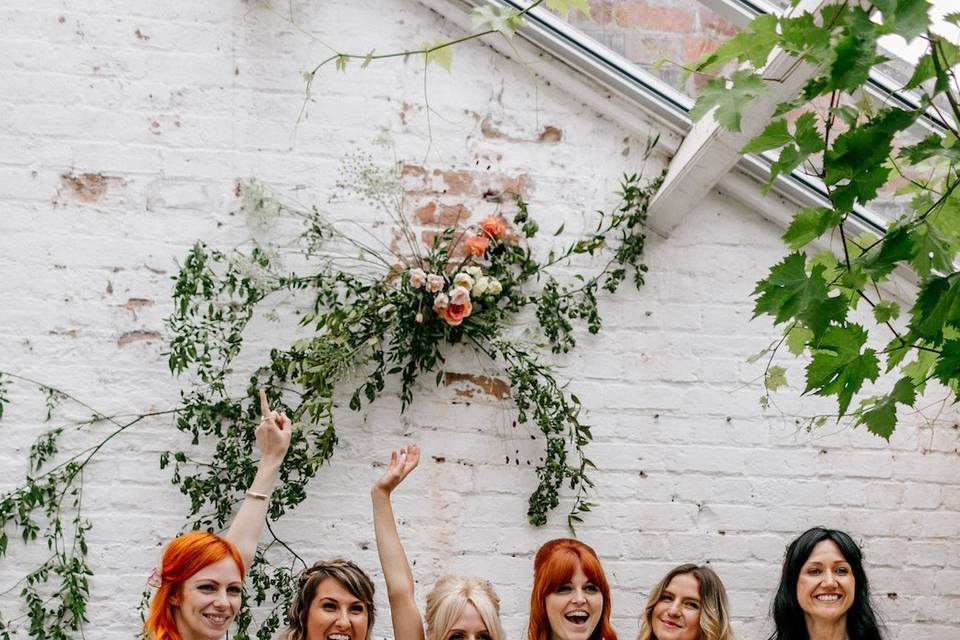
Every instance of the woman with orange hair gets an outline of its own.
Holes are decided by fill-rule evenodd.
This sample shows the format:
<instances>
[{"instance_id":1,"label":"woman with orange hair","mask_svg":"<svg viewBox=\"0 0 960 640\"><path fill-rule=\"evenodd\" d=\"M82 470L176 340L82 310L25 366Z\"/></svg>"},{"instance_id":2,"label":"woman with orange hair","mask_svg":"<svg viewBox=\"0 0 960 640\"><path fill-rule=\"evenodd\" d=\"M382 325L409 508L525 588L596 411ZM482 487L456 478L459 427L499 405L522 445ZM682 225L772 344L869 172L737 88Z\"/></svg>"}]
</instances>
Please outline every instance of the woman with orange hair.
<instances>
[{"instance_id":1,"label":"woman with orange hair","mask_svg":"<svg viewBox=\"0 0 960 640\"><path fill-rule=\"evenodd\" d=\"M264 391L260 390L262 420L256 430L256 439L261 456L254 479L226 535L222 537L212 533L196 531L179 536L166 546L159 572L159 584L142 633L147 640L222 640L240 607L244 574L253 559L268 506L269 496L290 443L291 434L290 421L284 414L270 410Z\"/></svg>"},{"instance_id":2,"label":"woman with orange hair","mask_svg":"<svg viewBox=\"0 0 960 640\"><path fill-rule=\"evenodd\" d=\"M528 640L617 640L617 635L611 625L611 601L609 584L599 560L593 549L578 540L563 538L545 543L537 552L534 564L534 579L528 628Z\"/></svg>"}]
</instances>

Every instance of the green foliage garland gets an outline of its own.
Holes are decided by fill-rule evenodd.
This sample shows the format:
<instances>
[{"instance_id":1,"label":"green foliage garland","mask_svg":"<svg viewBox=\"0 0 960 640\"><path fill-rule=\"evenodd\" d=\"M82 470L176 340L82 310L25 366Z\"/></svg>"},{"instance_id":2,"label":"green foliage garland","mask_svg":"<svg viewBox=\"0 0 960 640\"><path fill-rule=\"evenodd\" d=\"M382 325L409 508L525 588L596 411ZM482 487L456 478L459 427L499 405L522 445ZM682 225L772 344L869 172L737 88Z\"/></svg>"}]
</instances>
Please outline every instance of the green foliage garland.
<instances>
[{"instance_id":1,"label":"green foliage garland","mask_svg":"<svg viewBox=\"0 0 960 640\"><path fill-rule=\"evenodd\" d=\"M444 344L470 344L504 368L519 421L535 424L544 437L544 457L537 469L538 484L529 501L528 519L543 525L566 483L575 493L567 522L572 528L593 505L586 498L592 464L583 451L593 435L579 419L580 399L567 392L535 345L507 335L504 324L523 310L534 309L544 342L557 354L575 347L574 323L582 319L593 334L601 328L596 296L602 290L614 293L628 276L637 288L643 285L646 206L663 176L643 185L640 175L624 176L620 204L610 213L599 213L595 231L539 262L525 243L540 231L519 194L501 193L501 214L512 207L511 221L498 214L475 229L447 228L425 252L416 242L408 224L383 191L397 182L365 161L352 164L342 187L357 197L385 208L408 243L406 252L386 257L343 233L316 210L293 207L274 201L255 182L241 185L242 208L254 217L299 217L305 228L292 245L305 267L287 271L273 248L255 245L246 250L218 251L198 242L186 256L174 284L168 363L172 373L189 373L191 382L176 409L124 416L107 416L57 388L0 371L0 413L6 405L11 381L31 385L44 397L48 422L62 402L74 402L90 412L89 419L51 428L37 439L30 452L30 473L23 485L0 496L0 558L6 554L10 528L27 543L42 539L52 554L18 583L25 614L0 618L0 638L7 640L25 626L30 638L70 638L83 631L89 594L86 533L92 525L82 514L84 471L106 443L146 418L169 413L194 446L206 441L214 450L208 461L195 458L188 449L163 452L159 466L170 469L172 482L189 498L188 528L223 529L256 470L254 434L248 426L258 418L257 388L267 388L271 403L299 423L270 501L268 539L255 556L235 638L269 639L281 625L304 560L272 531L270 524L306 499L307 487L338 444L333 415L341 388L361 379L345 397L355 411L378 397L390 376L400 377L402 408L409 406L420 374L435 373L441 382ZM228 391L233 365L243 346L243 333L255 312L283 294L306 302L301 323L311 334L269 354L268 362L252 373L239 396ZM441 279L444 295L469 284L471 312L457 322L456 314L436 305L436 293L410 281L417 269ZM68 456L60 451L60 438L67 428L87 428L107 424L110 432L89 448ZM578 276L571 286L551 275L551 269L581 256L607 256L593 277ZM340 268L344 246L357 253L356 269ZM250 606L270 606L263 620L255 621Z\"/></svg>"},{"instance_id":2,"label":"green foliage garland","mask_svg":"<svg viewBox=\"0 0 960 640\"><path fill-rule=\"evenodd\" d=\"M738 131L742 109L774 79L761 77L760 69L776 46L817 69L798 97L779 104L774 120L742 150L745 154L778 150L769 181L800 168L821 179L829 195L829 205L799 210L782 239L794 251L771 269L754 290L755 315L768 315L785 327L783 338L769 347L765 383L770 392L786 384L785 369L771 364L774 354L785 344L794 355L809 354L804 392L836 398L838 419L846 415L887 440L895 430L899 407L912 407L930 380L940 381L960 401L960 271L956 270L960 238L959 146L960 94L957 78L960 46L931 31L927 0L886 0L867 3L829 3L814 14L807 12L785 16L761 15L713 53L704 57L693 71L708 74L735 60L743 65L728 77L711 77L693 111L698 117L713 110L720 125ZM927 48L902 90L912 92L918 106L873 103L865 92L871 69L888 60L878 52L878 37L889 34L926 40ZM906 213L891 221L882 234L851 237L848 222L856 207L865 207L900 183L897 194L909 199ZM912 273L920 289L903 313L896 301L885 299L884 286L896 270ZM876 382L882 370L896 372L897 380L889 392L857 398L867 381ZM943 134L931 133L918 141L906 141L908 130L930 114L941 123ZM843 249L839 258L828 250L807 256L803 248L824 235L838 235ZM848 317L862 302L872 308L873 326L865 327ZM865 346L872 335L887 343L881 350ZM960 12L946 15L946 21L960 25ZM812 417L810 425L823 425L829 416Z\"/></svg>"}]
</instances>

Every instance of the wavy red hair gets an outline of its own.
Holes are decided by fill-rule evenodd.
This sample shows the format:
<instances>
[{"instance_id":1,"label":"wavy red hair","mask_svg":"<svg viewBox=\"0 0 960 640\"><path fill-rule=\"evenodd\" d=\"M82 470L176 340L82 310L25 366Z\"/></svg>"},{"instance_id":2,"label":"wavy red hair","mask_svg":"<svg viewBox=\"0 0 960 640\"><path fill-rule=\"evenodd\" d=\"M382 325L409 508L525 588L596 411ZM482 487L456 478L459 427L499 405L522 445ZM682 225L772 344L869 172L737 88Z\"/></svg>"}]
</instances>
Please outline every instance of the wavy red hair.
<instances>
[{"instance_id":1,"label":"wavy red hair","mask_svg":"<svg viewBox=\"0 0 960 640\"><path fill-rule=\"evenodd\" d=\"M239 551L233 543L215 534L199 531L195 531L179 536L169 543L164 552L161 569L161 584L151 602L150 611L144 626L144 636L150 640L183 640L175 625L172 600L179 594L182 584L194 574L207 566L228 557L233 559L240 571L241 576L245 575L245 568Z\"/></svg>"},{"instance_id":2,"label":"wavy red hair","mask_svg":"<svg viewBox=\"0 0 960 640\"><path fill-rule=\"evenodd\" d=\"M534 582L531 597L530 614L528 626L528 640L551 640L551 630L548 620L545 604L546 597L571 580L579 564L587 578L599 588L603 597L603 608L600 620L589 640L617 640L617 635L611 624L611 598L609 584L597 555L591 547L575 539L563 538L550 541L541 546L536 555L534 563Z\"/></svg>"}]
</instances>

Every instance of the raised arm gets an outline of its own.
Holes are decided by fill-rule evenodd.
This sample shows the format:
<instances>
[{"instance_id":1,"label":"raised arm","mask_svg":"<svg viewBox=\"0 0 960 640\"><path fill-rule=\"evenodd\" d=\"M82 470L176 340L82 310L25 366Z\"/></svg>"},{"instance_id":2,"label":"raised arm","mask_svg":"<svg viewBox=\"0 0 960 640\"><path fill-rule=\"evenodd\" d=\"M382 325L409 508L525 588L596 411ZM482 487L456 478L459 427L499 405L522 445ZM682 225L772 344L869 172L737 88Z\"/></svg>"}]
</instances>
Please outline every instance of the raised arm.
<instances>
[{"instance_id":1,"label":"raised arm","mask_svg":"<svg viewBox=\"0 0 960 640\"><path fill-rule=\"evenodd\" d=\"M424 640L423 622L415 600L413 575L399 536L390 498L391 493L418 464L420 455L419 447L408 445L398 451L392 451L388 469L371 489L375 531L378 553L385 579L390 606L395 640Z\"/></svg>"},{"instance_id":2,"label":"raised arm","mask_svg":"<svg viewBox=\"0 0 960 640\"><path fill-rule=\"evenodd\" d=\"M256 440L261 454L254 479L225 537L236 545L241 553L245 567L249 569L254 557L269 505L269 499L277 477L279 468L288 450L291 438L291 422L283 413L271 411L264 390L260 388L261 421L256 429Z\"/></svg>"}]
</instances>

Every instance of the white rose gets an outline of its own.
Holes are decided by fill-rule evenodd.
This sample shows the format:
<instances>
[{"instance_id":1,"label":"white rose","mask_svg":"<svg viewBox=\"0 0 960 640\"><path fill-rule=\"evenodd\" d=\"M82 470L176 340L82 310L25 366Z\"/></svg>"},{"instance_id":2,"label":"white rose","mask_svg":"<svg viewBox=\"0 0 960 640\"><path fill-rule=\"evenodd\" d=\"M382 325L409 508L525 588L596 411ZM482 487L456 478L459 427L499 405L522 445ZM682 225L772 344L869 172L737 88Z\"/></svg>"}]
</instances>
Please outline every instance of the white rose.
<instances>
[{"instance_id":1,"label":"white rose","mask_svg":"<svg viewBox=\"0 0 960 640\"><path fill-rule=\"evenodd\" d=\"M414 268L409 270L409 281L412 288L418 289L424 286L427 276L423 270L419 268Z\"/></svg>"},{"instance_id":2,"label":"white rose","mask_svg":"<svg viewBox=\"0 0 960 640\"><path fill-rule=\"evenodd\" d=\"M431 293L436 293L442 290L444 286L444 280L442 276L434 274L430 274L426 276L426 290Z\"/></svg>"},{"instance_id":3,"label":"white rose","mask_svg":"<svg viewBox=\"0 0 960 640\"><path fill-rule=\"evenodd\" d=\"M488 290L490 282L490 278L486 276L480 276L476 282L471 290L471 296L476 297L482 296Z\"/></svg>"},{"instance_id":4,"label":"white rose","mask_svg":"<svg viewBox=\"0 0 960 640\"><path fill-rule=\"evenodd\" d=\"M433 305L434 309L442 309L446 308L450 304L450 300L446 293L440 293L435 297Z\"/></svg>"},{"instance_id":5,"label":"white rose","mask_svg":"<svg viewBox=\"0 0 960 640\"><path fill-rule=\"evenodd\" d=\"M486 291L487 294L494 295L499 295L502 291L502 284L496 279L490 279Z\"/></svg>"},{"instance_id":6,"label":"white rose","mask_svg":"<svg viewBox=\"0 0 960 640\"><path fill-rule=\"evenodd\" d=\"M482 273L482 269L478 266L469 266L464 269L465 272L473 278L476 279L480 277Z\"/></svg>"},{"instance_id":7,"label":"white rose","mask_svg":"<svg viewBox=\"0 0 960 640\"><path fill-rule=\"evenodd\" d=\"M450 292L449 304L462 305L470 300L470 292L468 288L461 286L455 286Z\"/></svg>"},{"instance_id":8,"label":"white rose","mask_svg":"<svg viewBox=\"0 0 960 640\"><path fill-rule=\"evenodd\" d=\"M453 282L455 287L462 287L469 290L474 286L474 280L471 276L464 272L460 272L455 275Z\"/></svg>"}]
</instances>

